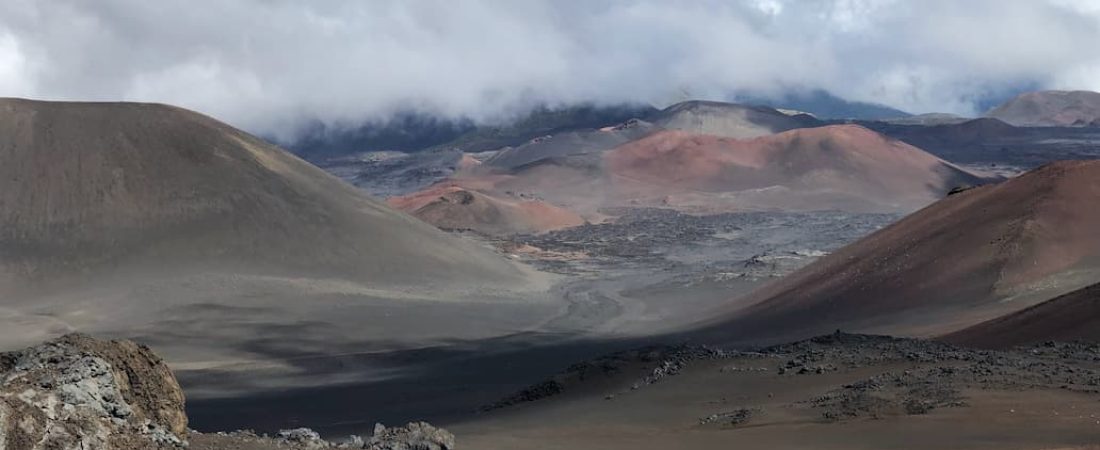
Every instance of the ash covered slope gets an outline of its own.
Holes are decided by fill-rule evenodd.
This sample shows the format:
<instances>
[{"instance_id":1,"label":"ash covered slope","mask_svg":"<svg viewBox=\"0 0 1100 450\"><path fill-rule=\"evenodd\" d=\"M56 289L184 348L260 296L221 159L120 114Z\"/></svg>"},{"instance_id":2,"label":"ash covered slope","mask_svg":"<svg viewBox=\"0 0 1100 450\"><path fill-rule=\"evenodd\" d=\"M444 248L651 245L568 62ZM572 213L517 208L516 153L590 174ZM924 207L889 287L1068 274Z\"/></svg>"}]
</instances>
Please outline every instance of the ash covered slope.
<instances>
[{"instance_id":1,"label":"ash covered slope","mask_svg":"<svg viewBox=\"0 0 1100 450\"><path fill-rule=\"evenodd\" d=\"M643 137L657 129L653 124L637 119L632 119L619 125L591 130L565 132L541 137L519 146L506 148L487 160L486 164L494 168L512 170L550 159L593 153L600 153L630 141Z\"/></svg>"},{"instance_id":2,"label":"ash covered slope","mask_svg":"<svg viewBox=\"0 0 1100 450\"><path fill-rule=\"evenodd\" d=\"M122 266L149 267L189 266L240 268L247 271L335 276L381 284L473 278L488 281L519 281L519 272L509 263L390 208L281 149L203 115L167 105L128 103L75 103L1 99L0 104L0 281L8 285L27 280L109 271Z\"/></svg>"},{"instance_id":3,"label":"ash covered slope","mask_svg":"<svg viewBox=\"0 0 1100 450\"><path fill-rule=\"evenodd\" d=\"M635 185L634 189L651 190L659 188L711 192L757 191L757 196L769 197L769 201L757 200L775 207L794 206L843 209L863 207L880 210L913 210L933 201L957 185L981 183L980 178L917 148L852 124L793 130L753 139L741 140L677 131L663 131L621 146L605 155L605 167L619 185Z\"/></svg>"},{"instance_id":4,"label":"ash covered slope","mask_svg":"<svg viewBox=\"0 0 1100 450\"><path fill-rule=\"evenodd\" d=\"M1005 348L1048 341L1100 341L1100 283L1073 292L1008 315L990 320L957 332L944 336L943 340L962 345L992 348Z\"/></svg>"},{"instance_id":5,"label":"ash covered slope","mask_svg":"<svg viewBox=\"0 0 1100 450\"><path fill-rule=\"evenodd\" d=\"M1018 126L1058 126L1062 127L1079 126L1100 127L1100 93L1089 91L1040 91L1021 94L990 111L987 116Z\"/></svg>"},{"instance_id":6,"label":"ash covered slope","mask_svg":"<svg viewBox=\"0 0 1100 450\"><path fill-rule=\"evenodd\" d=\"M913 335L933 335L951 332L1023 308L1095 282L1100 266L1100 211L1095 206L1100 198L1100 161L1054 163L1000 184L980 187L947 197L887 228L842 249L754 293L740 305L748 305L717 321L712 331L726 339L738 340L809 335L838 328Z\"/></svg>"}]
</instances>

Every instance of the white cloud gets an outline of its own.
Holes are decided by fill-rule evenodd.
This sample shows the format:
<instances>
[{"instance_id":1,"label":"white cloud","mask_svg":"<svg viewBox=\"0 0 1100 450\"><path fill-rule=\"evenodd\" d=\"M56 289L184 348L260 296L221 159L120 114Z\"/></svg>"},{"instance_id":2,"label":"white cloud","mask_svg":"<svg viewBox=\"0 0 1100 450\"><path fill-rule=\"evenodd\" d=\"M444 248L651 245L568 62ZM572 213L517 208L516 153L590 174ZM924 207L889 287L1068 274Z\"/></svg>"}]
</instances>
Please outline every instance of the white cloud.
<instances>
[{"instance_id":1,"label":"white cloud","mask_svg":"<svg viewBox=\"0 0 1100 450\"><path fill-rule=\"evenodd\" d=\"M6 4L0 20L0 95L93 100L123 99L169 102L203 111L254 131L284 135L306 119L351 123L384 116L397 109L413 108L486 121L534 103L649 101L662 103L680 99L685 91L696 97L722 98L735 90L763 93L822 88L850 99L879 102L916 112L939 111L974 113L977 98L1017 85L1100 89L1100 9L1095 1L1045 0L775 0L713 1L641 0L482 0L354 1L302 2L286 0L160 0L49 1L0 0Z\"/></svg>"},{"instance_id":2,"label":"white cloud","mask_svg":"<svg viewBox=\"0 0 1100 450\"><path fill-rule=\"evenodd\" d=\"M14 36L8 33L0 32L0 92L19 92L34 93L34 88L28 61Z\"/></svg>"}]
</instances>

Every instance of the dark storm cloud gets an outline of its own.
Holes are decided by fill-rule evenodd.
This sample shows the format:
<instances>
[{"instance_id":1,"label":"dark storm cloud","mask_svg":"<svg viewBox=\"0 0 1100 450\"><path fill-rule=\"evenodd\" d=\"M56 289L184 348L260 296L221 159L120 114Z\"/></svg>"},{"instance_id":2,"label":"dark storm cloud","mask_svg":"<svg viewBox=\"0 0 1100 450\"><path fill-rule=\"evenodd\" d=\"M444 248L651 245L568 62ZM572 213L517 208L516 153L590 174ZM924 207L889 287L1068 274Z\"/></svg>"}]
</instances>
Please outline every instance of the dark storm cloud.
<instances>
[{"instance_id":1,"label":"dark storm cloud","mask_svg":"<svg viewBox=\"0 0 1100 450\"><path fill-rule=\"evenodd\" d=\"M1100 89L1100 11L1092 1L986 0L910 0L602 1L418 0L408 1L158 0L41 1L0 0L0 95L60 99L161 101L200 110L254 131L284 135L308 118L345 123L381 117L401 108L491 120L536 102L565 103L578 101L667 103L686 97L721 98L736 90L762 93L821 88L850 99L878 102L917 112L936 111L974 113L977 99L1010 86Z\"/></svg>"}]
</instances>

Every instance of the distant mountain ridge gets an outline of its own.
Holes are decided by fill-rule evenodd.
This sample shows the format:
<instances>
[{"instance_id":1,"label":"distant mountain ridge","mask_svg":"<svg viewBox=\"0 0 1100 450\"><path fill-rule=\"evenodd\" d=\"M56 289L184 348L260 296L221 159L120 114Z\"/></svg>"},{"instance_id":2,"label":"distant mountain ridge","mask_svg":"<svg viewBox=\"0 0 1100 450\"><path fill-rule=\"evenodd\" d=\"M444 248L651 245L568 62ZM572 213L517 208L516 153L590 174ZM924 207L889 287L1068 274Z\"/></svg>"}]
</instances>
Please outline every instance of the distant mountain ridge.
<instances>
[{"instance_id":1,"label":"distant mountain ridge","mask_svg":"<svg viewBox=\"0 0 1100 450\"><path fill-rule=\"evenodd\" d=\"M910 117L910 113L888 106L880 104L845 100L824 90L813 90L808 92L795 92L771 96L746 95L734 97L734 101L741 103L765 105L776 108L788 109L809 113L820 119L883 120Z\"/></svg>"},{"instance_id":2,"label":"distant mountain ridge","mask_svg":"<svg viewBox=\"0 0 1100 450\"><path fill-rule=\"evenodd\" d=\"M987 115L1016 126L1046 127L1050 126L1073 127L1100 127L1100 93L1089 91L1061 91L1049 90L1024 93L991 110Z\"/></svg>"},{"instance_id":3,"label":"distant mountain ridge","mask_svg":"<svg viewBox=\"0 0 1100 450\"><path fill-rule=\"evenodd\" d=\"M357 127L342 129L317 124L296 141L286 144L288 148L307 159L316 160L363 152L389 150L411 152L431 148L454 148L467 152L477 152L521 145L537 137L563 132L599 128L624 122L632 118L647 117L658 109L644 105L617 105L607 106L584 104L558 108L542 106L514 121L500 125L478 125L467 119L443 119L424 113L402 113L387 121L366 123Z\"/></svg>"},{"instance_id":4,"label":"distant mountain ridge","mask_svg":"<svg viewBox=\"0 0 1100 450\"><path fill-rule=\"evenodd\" d=\"M386 120L370 121L352 127L333 127L318 122L309 127L300 137L284 145L304 158L316 161L351 154L374 151L393 151L412 152L432 148L453 148L468 152L477 152L519 146L539 137L569 132L583 132L616 125L632 119L640 119L670 128L681 129L664 122L702 108L733 108L761 117L771 115L790 115L779 112L776 108L806 112L814 116L796 117L792 125L777 127L773 132L814 125L810 119L862 119L873 120L911 116L905 112L887 106L843 100L822 90L801 94L792 94L775 98L756 96L735 96L733 102L687 100L662 109L648 105L627 103L614 105L581 104L569 106L540 106L512 121L497 125L480 125L469 119L446 119L428 113L400 112ZM754 137L761 134L747 133L751 135L725 137Z\"/></svg>"}]
</instances>

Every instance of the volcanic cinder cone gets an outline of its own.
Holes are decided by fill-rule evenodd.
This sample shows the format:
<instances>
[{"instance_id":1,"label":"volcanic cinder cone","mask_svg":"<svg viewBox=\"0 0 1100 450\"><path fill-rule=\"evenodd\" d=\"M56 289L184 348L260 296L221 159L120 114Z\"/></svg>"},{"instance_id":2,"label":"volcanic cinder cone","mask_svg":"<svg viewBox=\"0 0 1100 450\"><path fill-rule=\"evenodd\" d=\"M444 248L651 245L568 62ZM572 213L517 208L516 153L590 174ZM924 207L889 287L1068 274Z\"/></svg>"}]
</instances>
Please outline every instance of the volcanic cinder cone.
<instances>
[{"instance_id":1,"label":"volcanic cinder cone","mask_svg":"<svg viewBox=\"0 0 1100 450\"><path fill-rule=\"evenodd\" d=\"M948 197L872 235L846 247L738 301L734 311L713 323L716 334L735 340L811 334L838 329L927 336L950 332L1021 309L1096 282L1100 269L1100 208L1100 161L1057 162L1002 183L974 188Z\"/></svg>"},{"instance_id":2,"label":"volcanic cinder cone","mask_svg":"<svg viewBox=\"0 0 1100 450\"><path fill-rule=\"evenodd\" d=\"M472 230L491 235L505 235L521 233L535 233L584 224L584 219L572 212L538 200L498 197L444 183L409 195L388 199L389 204L443 229Z\"/></svg>"},{"instance_id":3,"label":"volcanic cinder cone","mask_svg":"<svg viewBox=\"0 0 1100 450\"><path fill-rule=\"evenodd\" d=\"M420 316L436 310L404 306L420 302L449 302L449 311L469 311L473 321L481 316L462 301L512 301L514 292L542 289L536 274L480 245L449 234L398 211L279 148L208 117L172 106L129 103L67 103L0 99L0 347L11 347L77 330L162 343L172 361L212 358L211 352L257 352L261 345L271 347L263 356L290 351L324 351L346 341L364 342L384 338L450 336L459 331ZM237 353L218 358L241 358Z\"/></svg>"},{"instance_id":4,"label":"volcanic cinder cone","mask_svg":"<svg viewBox=\"0 0 1100 450\"><path fill-rule=\"evenodd\" d=\"M673 194L742 193L736 200L744 206L801 209L847 209L882 211L912 211L938 199L954 186L981 183L980 178L917 148L856 125L838 125L794 130L747 140L734 139L676 131L663 131L621 146L605 155L605 166L622 197L641 196L654 197Z\"/></svg>"},{"instance_id":5,"label":"volcanic cinder cone","mask_svg":"<svg viewBox=\"0 0 1100 450\"><path fill-rule=\"evenodd\" d=\"M1018 126L1100 126L1100 93L1089 91L1039 91L1022 94L991 110L986 116L999 119L1010 124Z\"/></svg>"},{"instance_id":6,"label":"volcanic cinder cone","mask_svg":"<svg viewBox=\"0 0 1100 450\"><path fill-rule=\"evenodd\" d=\"M529 194L586 218L598 220L603 207L653 206L705 213L744 210L840 210L860 212L911 212L937 200L954 188L981 184L988 181L915 147L855 125L840 125L792 130L750 139L736 139L676 130L659 130L611 149L571 154L529 155L534 161L510 168L496 167L461 174L432 188L393 202L410 213L424 205L415 199L439 199L447 214L415 214L430 222L447 228L487 221L449 220L472 208L457 208L477 203L450 202L440 196L439 189L459 187L491 197L505 198L520 193ZM532 228L517 218L518 222L489 228L521 230ZM533 152L557 147L535 146L524 149ZM519 216L503 214L498 219L508 221ZM568 215L558 211L553 215L562 219ZM555 225L577 222L557 220ZM544 216L552 211L542 207Z\"/></svg>"},{"instance_id":7,"label":"volcanic cinder cone","mask_svg":"<svg viewBox=\"0 0 1100 450\"><path fill-rule=\"evenodd\" d=\"M761 106L749 106L731 103L707 101L687 101L670 106L654 114L650 120L659 127L672 130L679 130L692 133L734 138L753 138L804 127L819 125L819 121L811 116L805 114L789 115L772 108Z\"/></svg>"},{"instance_id":8,"label":"volcanic cinder cone","mask_svg":"<svg viewBox=\"0 0 1100 450\"><path fill-rule=\"evenodd\" d=\"M392 209L279 148L200 114L165 105L126 103L62 103L0 99L0 270L16 280L37 279L109 270L129 264L241 266L250 269L302 273L321 273L380 283L414 282L464 277L506 281L516 276L515 268L488 252L479 250Z\"/></svg>"}]
</instances>

